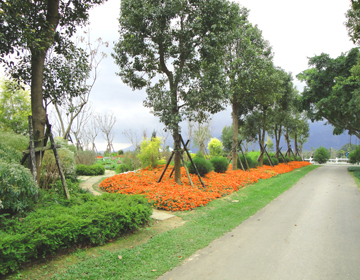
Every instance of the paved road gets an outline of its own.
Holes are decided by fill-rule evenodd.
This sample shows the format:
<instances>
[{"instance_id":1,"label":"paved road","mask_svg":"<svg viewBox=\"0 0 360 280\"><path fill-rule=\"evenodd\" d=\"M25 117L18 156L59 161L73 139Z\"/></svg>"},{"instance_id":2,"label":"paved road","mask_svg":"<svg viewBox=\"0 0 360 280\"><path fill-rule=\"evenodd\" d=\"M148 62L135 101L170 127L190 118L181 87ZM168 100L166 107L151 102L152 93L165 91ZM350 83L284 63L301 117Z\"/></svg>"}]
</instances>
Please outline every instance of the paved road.
<instances>
[{"instance_id":1,"label":"paved road","mask_svg":"<svg viewBox=\"0 0 360 280\"><path fill-rule=\"evenodd\" d=\"M222 279L312 279L360 279L360 193L352 178L348 173L345 166L323 166L309 173L294 186L231 232L214 241L207 247L197 252L182 265L163 275L160 280L179 279L183 280Z\"/></svg>"}]
</instances>

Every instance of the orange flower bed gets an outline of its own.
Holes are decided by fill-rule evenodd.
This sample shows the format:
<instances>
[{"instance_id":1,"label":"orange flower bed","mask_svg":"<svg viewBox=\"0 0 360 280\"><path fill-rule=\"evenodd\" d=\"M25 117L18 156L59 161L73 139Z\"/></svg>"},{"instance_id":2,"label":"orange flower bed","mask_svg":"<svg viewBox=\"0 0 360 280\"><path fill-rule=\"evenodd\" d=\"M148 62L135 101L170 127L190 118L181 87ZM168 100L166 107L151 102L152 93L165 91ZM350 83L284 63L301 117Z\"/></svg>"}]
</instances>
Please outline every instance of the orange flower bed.
<instances>
[{"instance_id":1,"label":"orange flower bed","mask_svg":"<svg viewBox=\"0 0 360 280\"><path fill-rule=\"evenodd\" d=\"M190 175L195 187L192 188L186 175L185 169L181 167L182 179L183 185L179 185L174 182L174 177L168 178L173 167L169 167L160 183L157 182L165 166L160 166L156 169L150 170L146 168L139 171L120 174L107 178L100 184L100 188L110 193L135 194L144 194L150 201L154 202L154 207L161 209L175 211L184 211L193 209L200 206L205 206L211 201L236 191L248 184L254 183L261 179L266 179L281 174L289 172L297 168L309 165L311 164L307 162L291 162L287 164L280 164L274 167L266 166L255 168L248 171L238 170L232 172L231 165L226 173L217 173L212 171L202 179L206 187L204 189L196 175Z\"/></svg>"}]
</instances>

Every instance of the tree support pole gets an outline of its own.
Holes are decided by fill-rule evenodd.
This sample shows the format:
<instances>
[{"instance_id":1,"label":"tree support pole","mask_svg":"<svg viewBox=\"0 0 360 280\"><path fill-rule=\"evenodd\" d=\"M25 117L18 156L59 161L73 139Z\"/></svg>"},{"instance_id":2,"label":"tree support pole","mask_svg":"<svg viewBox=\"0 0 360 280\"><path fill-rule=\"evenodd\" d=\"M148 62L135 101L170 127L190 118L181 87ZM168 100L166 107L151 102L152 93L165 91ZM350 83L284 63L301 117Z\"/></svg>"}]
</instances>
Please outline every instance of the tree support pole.
<instances>
[{"instance_id":1,"label":"tree support pole","mask_svg":"<svg viewBox=\"0 0 360 280\"><path fill-rule=\"evenodd\" d=\"M287 164L287 162L281 151L281 147L280 149L279 147L276 154L280 154L285 164Z\"/></svg>"}]
</instances>

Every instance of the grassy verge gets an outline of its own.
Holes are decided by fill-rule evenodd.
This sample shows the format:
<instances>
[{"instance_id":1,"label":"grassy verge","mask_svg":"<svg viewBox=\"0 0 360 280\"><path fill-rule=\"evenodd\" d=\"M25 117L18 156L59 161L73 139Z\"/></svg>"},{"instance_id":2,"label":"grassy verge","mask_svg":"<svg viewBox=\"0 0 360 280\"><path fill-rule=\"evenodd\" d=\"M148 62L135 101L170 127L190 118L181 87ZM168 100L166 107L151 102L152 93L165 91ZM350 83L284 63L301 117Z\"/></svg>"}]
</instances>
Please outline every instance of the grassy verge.
<instances>
[{"instance_id":1,"label":"grassy verge","mask_svg":"<svg viewBox=\"0 0 360 280\"><path fill-rule=\"evenodd\" d=\"M260 181L239 191L221 199L211 202L208 206L199 208L193 211L175 213L186 222L183 226L154 236L144 244L121 250L98 250L98 254L93 256L89 255L80 259L74 264L60 268L51 279L154 279L178 265L197 250L205 247L213 240L228 232L262 208L282 193L293 186L299 179L319 166L312 165L275 177Z\"/></svg>"},{"instance_id":2,"label":"grassy verge","mask_svg":"<svg viewBox=\"0 0 360 280\"><path fill-rule=\"evenodd\" d=\"M360 166L353 166L348 168L349 174L353 177L355 182L357 185L360 191Z\"/></svg>"}]
</instances>

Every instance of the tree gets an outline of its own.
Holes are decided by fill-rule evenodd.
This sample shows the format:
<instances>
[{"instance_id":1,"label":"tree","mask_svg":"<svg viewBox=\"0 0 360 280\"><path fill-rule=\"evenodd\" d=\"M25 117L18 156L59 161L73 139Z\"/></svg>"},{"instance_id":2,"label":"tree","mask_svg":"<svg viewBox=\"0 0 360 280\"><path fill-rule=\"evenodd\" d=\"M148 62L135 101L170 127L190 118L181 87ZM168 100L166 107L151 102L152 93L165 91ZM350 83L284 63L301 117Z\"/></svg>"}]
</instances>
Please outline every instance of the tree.
<instances>
[{"instance_id":1,"label":"tree","mask_svg":"<svg viewBox=\"0 0 360 280\"><path fill-rule=\"evenodd\" d=\"M232 146L233 130L232 125L230 126L225 126L223 127L221 137L220 137L224 147L224 151L226 152L230 152L232 150Z\"/></svg>"},{"instance_id":2,"label":"tree","mask_svg":"<svg viewBox=\"0 0 360 280\"><path fill-rule=\"evenodd\" d=\"M208 144L208 148L210 155L210 156L214 157L215 156L220 156L224 148L222 143L219 139L215 138L211 138L210 142Z\"/></svg>"},{"instance_id":3,"label":"tree","mask_svg":"<svg viewBox=\"0 0 360 280\"><path fill-rule=\"evenodd\" d=\"M65 38L71 37L75 33L77 25L86 25L88 18L88 11L93 7L104 2L104 0L64 0L30 1L9 0L0 2L0 10L1 14L0 21L0 60L5 63L7 54L13 54L6 65L12 66L18 57L22 55L23 51L29 51L31 55L31 109L33 117L33 126L35 135L38 135L38 139L44 139L44 131L47 120L46 113L43 102L43 93L42 89L43 83L44 63L46 55L51 46L56 45L55 50L60 53L65 50L64 46ZM36 153L37 176L40 180L40 153ZM36 141L34 146L39 147L44 145L43 141Z\"/></svg>"},{"instance_id":4,"label":"tree","mask_svg":"<svg viewBox=\"0 0 360 280\"><path fill-rule=\"evenodd\" d=\"M137 133L137 131L133 131L132 129L126 129L128 130L124 130L123 134L131 143L134 149L137 150L140 146L140 138Z\"/></svg>"},{"instance_id":5,"label":"tree","mask_svg":"<svg viewBox=\"0 0 360 280\"><path fill-rule=\"evenodd\" d=\"M321 146L319 148L315 150L314 156L314 160L320 164L326 163L329 160L330 156L330 155L327 149Z\"/></svg>"},{"instance_id":6,"label":"tree","mask_svg":"<svg viewBox=\"0 0 360 280\"><path fill-rule=\"evenodd\" d=\"M247 20L248 14L248 9L242 8L240 12L241 16L232 34L233 38L227 46L226 60L224 64L228 79L228 100L232 107L232 125L233 129L232 154L233 162L232 167L233 171L237 169L237 152L236 148L239 140L238 136L239 126L239 120L253 109L255 100L257 99L257 94L265 94L264 90L259 90L261 75L263 79L270 73L264 75L260 74L272 67L272 57L271 48L268 42L262 37L262 33L256 26L252 26Z\"/></svg>"},{"instance_id":7,"label":"tree","mask_svg":"<svg viewBox=\"0 0 360 280\"><path fill-rule=\"evenodd\" d=\"M179 141L180 128L179 123L186 119L203 122L210 115L223 109L224 75L222 66L224 49L239 14L239 6L222 0L203 1L199 0L190 1L180 0L157 0L153 1L145 0L134 1L130 0L122 0L121 4L120 25L120 38L114 49L113 57L120 68L119 75L123 81L134 89L141 89L146 87L147 97L144 102L144 106L151 108L154 115L159 117L161 122L172 132L175 143L175 177L175 182L181 183Z\"/></svg>"},{"instance_id":8,"label":"tree","mask_svg":"<svg viewBox=\"0 0 360 280\"><path fill-rule=\"evenodd\" d=\"M333 134L340 134L345 130L349 130L349 133L360 137L360 102L359 98L360 76L360 66L357 64L359 56L359 50L354 48L347 53L343 53L339 57L334 59L323 53L320 55L309 58L309 64L310 68L297 75L298 79L306 82L301 99L303 109L307 111L309 117L312 121L326 119L334 128Z\"/></svg>"},{"instance_id":9,"label":"tree","mask_svg":"<svg viewBox=\"0 0 360 280\"><path fill-rule=\"evenodd\" d=\"M360 34L360 1L358 0L351 0L351 9L348 10L346 14L347 21L345 24L348 31L348 34L354 43L355 44L359 44Z\"/></svg>"},{"instance_id":10,"label":"tree","mask_svg":"<svg viewBox=\"0 0 360 280\"><path fill-rule=\"evenodd\" d=\"M0 129L7 131L11 130L18 134L27 135L29 126L28 125L28 115L30 111L30 96L28 91L26 90L14 80L2 80L0 90Z\"/></svg>"},{"instance_id":11,"label":"tree","mask_svg":"<svg viewBox=\"0 0 360 280\"><path fill-rule=\"evenodd\" d=\"M294 124L293 128L290 132L290 136L294 141L295 152L297 153L297 152L301 153L302 152L303 144L307 142L310 132L309 128L309 124L307 116L305 114L301 114L297 113L295 118L294 120Z\"/></svg>"},{"instance_id":12,"label":"tree","mask_svg":"<svg viewBox=\"0 0 360 280\"><path fill-rule=\"evenodd\" d=\"M106 113L102 115L97 115L96 117L96 121L99 128L103 135L103 136L107 142L107 146L106 150L110 155L112 150L114 151L114 149L112 143L114 136L113 127L116 122L116 117L115 117L113 112L109 113Z\"/></svg>"}]
</instances>

